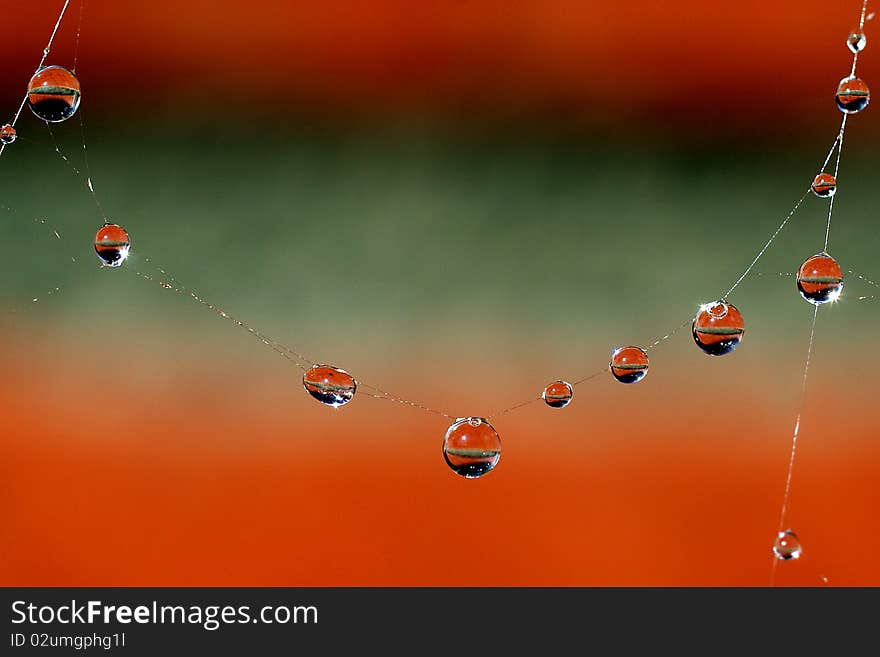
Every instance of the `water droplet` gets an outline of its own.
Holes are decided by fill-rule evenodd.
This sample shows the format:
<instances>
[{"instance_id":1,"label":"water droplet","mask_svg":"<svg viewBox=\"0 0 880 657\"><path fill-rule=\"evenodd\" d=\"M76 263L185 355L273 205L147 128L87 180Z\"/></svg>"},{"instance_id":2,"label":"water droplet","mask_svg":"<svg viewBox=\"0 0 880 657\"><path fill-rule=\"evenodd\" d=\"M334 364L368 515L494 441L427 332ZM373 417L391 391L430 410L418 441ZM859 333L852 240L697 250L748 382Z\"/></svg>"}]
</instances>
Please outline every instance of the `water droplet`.
<instances>
[{"instance_id":1,"label":"water droplet","mask_svg":"<svg viewBox=\"0 0 880 657\"><path fill-rule=\"evenodd\" d=\"M784 531L779 532L773 546L772 551L777 559L785 561L798 559L801 555L802 551L801 545L798 537L792 530L788 529Z\"/></svg>"},{"instance_id":2,"label":"water droplet","mask_svg":"<svg viewBox=\"0 0 880 657\"><path fill-rule=\"evenodd\" d=\"M558 380L547 385L542 394L542 398L549 407L554 408L564 408L572 401L573 395L573 389L570 384L562 380Z\"/></svg>"},{"instance_id":3,"label":"water droplet","mask_svg":"<svg viewBox=\"0 0 880 657\"><path fill-rule=\"evenodd\" d=\"M639 382L647 375L649 367L649 360L646 351L638 347L632 346L619 348L613 351L610 364L611 373L617 381L626 384L633 384Z\"/></svg>"},{"instance_id":4,"label":"water droplet","mask_svg":"<svg viewBox=\"0 0 880 657\"><path fill-rule=\"evenodd\" d=\"M443 441L443 455L446 462L455 473L467 478L479 478L495 468L501 456L501 439L497 432L485 418L459 418L448 428Z\"/></svg>"},{"instance_id":5,"label":"water droplet","mask_svg":"<svg viewBox=\"0 0 880 657\"><path fill-rule=\"evenodd\" d=\"M31 79L28 85L27 96L29 107L36 116L45 121L55 123L63 121L73 116L79 106L81 98L81 91L80 84L76 76L69 70L61 66L53 65L40 68Z\"/></svg>"},{"instance_id":6,"label":"water droplet","mask_svg":"<svg viewBox=\"0 0 880 657\"><path fill-rule=\"evenodd\" d=\"M4 124L0 130L0 142L5 145L11 144L16 140L17 136L17 131L13 126L9 124Z\"/></svg>"},{"instance_id":7,"label":"water droplet","mask_svg":"<svg viewBox=\"0 0 880 657\"><path fill-rule=\"evenodd\" d=\"M351 401L355 394L357 387L357 382L349 373L342 369L326 365L315 365L303 374L303 386L310 395L322 403L335 408L342 406Z\"/></svg>"},{"instance_id":8,"label":"water droplet","mask_svg":"<svg viewBox=\"0 0 880 657\"><path fill-rule=\"evenodd\" d=\"M820 198L829 198L836 193L836 179L831 174L823 172L817 175L811 185L811 189L816 196Z\"/></svg>"},{"instance_id":9,"label":"water droplet","mask_svg":"<svg viewBox=\"0 0 880 657\"><path fill-rule=\"evenodd\" d=\"M836 100L838 108L843 112L849 114L857 113L865 108L868 104L870 100L870 92L866 83L859 78L850 76L842 79L839 84L836 94Z\"/></svg>"},{"instance_id":10,"label":"water droplet","mask_svg":"<svg viewBox=\"0 0 880 657\"><path fill-rule=\"evenodd\" d=\"M736 307L723 300L719 300L714 302L701 306L693 321L692 330L694 341L701 350L707 354L719 356L733 352L739 344L744 334L744 321L742 315Z\"/></svg>"},{"instance_id":11,"label":"water droplet","mask_svg":"<svg viewBox=\"0 0 880 657\"><path fill-rule=\"evenodd\" d=\"M110 267L119 267L129 255L130 247L130 239L128 233L120 226L116 224L106 224L97 231L94 242L94 247L97 255L104 265Z\"/></svg>"},{"instance_id":12,"label":"water droplet","mask_svg":"<svg viewBox=\"0 0 880 657\"><path fill-rule=\"evenodd\" d=\"M825 253L820 253L806 260L801 266L797 273L797 288L803 298L811 304L818 305L836 301L842 292L843 288L843 276L841 268L834 258Z\"/></svg>"},{"instance_id":13,"label":"water droplet","mask_svg":"<svg viewBox=\"0 0 880 657\"><path fill-rule=\"evenodd\" d=\"M852 30L847 37L847 47L855 54L859 53L865 48L867 40L865 34L857 30Z\"/></svg>"}]
</instances>

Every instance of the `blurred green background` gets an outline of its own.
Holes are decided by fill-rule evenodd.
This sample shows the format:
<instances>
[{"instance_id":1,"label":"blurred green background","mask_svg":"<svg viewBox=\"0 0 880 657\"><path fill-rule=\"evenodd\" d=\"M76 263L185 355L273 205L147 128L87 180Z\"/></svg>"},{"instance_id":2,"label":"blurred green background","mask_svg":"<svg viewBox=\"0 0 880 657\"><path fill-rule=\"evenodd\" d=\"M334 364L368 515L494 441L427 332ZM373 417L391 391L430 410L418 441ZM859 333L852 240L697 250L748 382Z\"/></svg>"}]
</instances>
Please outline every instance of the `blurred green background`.
<instances>
[{"instance_id":1,"label":"blurred green background","mask_svg":"<svg viewBox=\"0 0 880 657\"><path fill-rule=\"evenodd\" d=\"M618 335L624 340L646 343L689 316L696 305L726 292L804 191L827 150L827 144L768 152L758 145L649 143L611 143L596 136L543 133L461 134L440 127L384 126L364 131L267 132L241 125L233 135L211 131L179 133L172 125L122 126L102 121L87 126L94 187L110 219L123 225L133 237L132 255L126 267L159 277L148 257L206 298L282 339L325 352L353 342L405 348L426 332L441 348L510 351L509 340L527 339L546 358L577 358L588 354L594 336ZM79 177L54 153L47 133L31 121L26 126L39 131L15 144L4 180L8 206L2 257L7 304L19 305L59 285L64 290L38 311L54 321L75 322L95 316L106 327L168 322L169 305L176 323L216 335L199 308L181 303L156 286L134 284L128 271L99 271L90 242L102 219L87 191L77 125L55 127L63 151L83 174ZM752 328L766 324L771 338L784 348L788 334L802 330L806 312L791 280L774 274L795 271L803 259L822 249L828 202L810 196L765 256L734 297ZM842 165L830 251L844 265L870 277L876 269L868 210L876 204L877 175L869 149L859 142L859 117L853 120ZM853 297L874 291L853 279L840 305L861 316ZM57 227L63 239L54 239L49 225Z\"/></svg>"}]
</instances>

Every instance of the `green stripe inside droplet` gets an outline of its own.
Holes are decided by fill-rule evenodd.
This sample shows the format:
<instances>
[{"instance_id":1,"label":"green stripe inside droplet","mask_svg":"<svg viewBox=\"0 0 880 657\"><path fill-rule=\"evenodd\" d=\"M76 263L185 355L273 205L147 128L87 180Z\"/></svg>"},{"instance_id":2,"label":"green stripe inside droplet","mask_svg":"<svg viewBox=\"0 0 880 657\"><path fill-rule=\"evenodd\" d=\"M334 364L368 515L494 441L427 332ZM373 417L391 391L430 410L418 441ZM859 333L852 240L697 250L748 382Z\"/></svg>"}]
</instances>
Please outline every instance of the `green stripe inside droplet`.
<instances>
[{"instance_id":1,"label":"green stripe inside droplet","mask_svg":"<svg viewBox=\"0 0 880 657\"><path fill-rule=\"evenodd\" d=\"M446 453L450 455L472 458L493 458L500 455L500 451L496 450L486 450L474 448L446 448Z\"/></svg>"},{"instance_id":2,"label":"green stripe inside droplet","mask_svg":"<svg viewBox=\"0 0 880 657\"><path fill-rule=\"evenodd\" d=\"M697 328L696 332L703 334L716 335L738 335L743 333L743 329L730 327L706 327L704 328Z\"/></svg>"},{"instance_id":3,"label":"green stripe inside droplet","mask_svg":"<svg viewBox=\"0 0 880 657\"><path fill-rule=\"evenodd\" d=\"M305 380L307 385L315 387L322 391L339 392L347 392L352 391L355 387L346 385L320 382Z\"/></svg>"},{"instance_id":4,"label":"green stripe inside droplet","mask_svg":"<svg viewBox=\"0 0 880 657\"><path fill-rule=\"evenodd\" d=\"M28 91L28 95L54 95L75 96L79 95L79 91L68 87L58 86L50 86L42 86Z\"/></svg>"},{"instance_id":5,"label":"green stripe inside droplet","mask_svg":"<svg viewBox=\"0 0 880 657\"><path fill-rule=\"evenodd\" d=\"M843 281L838 277L804 277L799 280L803 283L830 283L837 284Z\"/></svg>"}]
</instances>

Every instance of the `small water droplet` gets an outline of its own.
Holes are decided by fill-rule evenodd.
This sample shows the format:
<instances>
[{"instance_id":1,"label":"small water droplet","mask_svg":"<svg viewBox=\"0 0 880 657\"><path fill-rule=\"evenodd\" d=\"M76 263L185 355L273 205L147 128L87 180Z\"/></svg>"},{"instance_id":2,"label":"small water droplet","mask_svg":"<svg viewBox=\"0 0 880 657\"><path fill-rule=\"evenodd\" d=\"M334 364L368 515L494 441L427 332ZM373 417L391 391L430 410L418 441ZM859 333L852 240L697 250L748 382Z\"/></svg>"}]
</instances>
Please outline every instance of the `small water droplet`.
<instances>
[{"instance_id":1,"label":"small water droplet","mask_svg":"<svg viewBox=\"0 0 880 657\"><path fill-rule=\"evenodd\" d=\"M610 370L614 378L618 381L625 384L633 384L639 382L647 375L649 367L649 361L647 353L643 349L633 346L619 348L613 351L610 364Z\"/></svg>"},{"instance_id":2,"label":"small water droplet","mask_svg":"<svg viewBox=\"0 0 880 657\"><path fill-rule=\"evenodd\" d=\"M728 354L735 350L741 341L744 333L744 321L742 315L736 307L723 300L720 300L701 306L692 323L692 332L695 343L705 353L710 355L719 356Z\"/></svg>"},{"instance_id":3,"label":"small water droplet","mask_svg":"<svg viewBox=\"0 0 880 657\"><path fill-rule=\"evenodd\" d=\"M773 546L772 551L777 559L785 561L798 559L801 555L802 549L799 539L792 530L788 529L784 531L779 532Z\"/></svg>"},{"instance_id":4,"label":"small water droplet","mask_svg":"<svg viewBox=\"0 0 880 657\"><path fill-rule=\"evenodd\" d=\"M867 40L865 34L857 30L852 30L847 37L847 47L855 54L860 52L865 48Z\"/></svg>"},{"instance_id":5,"label":"small water droplet","mask_svg":"<svg viewBox=\"0 0 880 657\"><path fill-rule=\"evenodd\" d=\"M722 319L727 316L729 309L729 305L722 300L712 303L706 305L705 309L709 316L715 319Z\"/></svg>"},{"instance_id":6,"label":"small water droplet","mask_svg":"<svg viewBox=\"0 0 880 657\"><path fill-rule=\"evenodd\" d=\"M836 180L834 176L824 172L817 175L814 179L811 185L811 189L816 196L820 198L829 198L836 193Z\"/></svg>"},{"instance_id":7,"label":"small water droplet","mask_svg":"<svg viewBox=\"0 0 880 657\"><path fill-rule=\"evenodd\" d=\"M542 394L542 398L549 407L554 408L564 408L572 401L573 395L573 389L570 384L562 380L557 380L547 385Z\"/></svg>"},{"instance_id":8,"label":"small water droplet","mask_svg":"<svg viewBox=\"0 0 880 657\"><path fill-rule=\"evenodd\" d=\"M443 441L443 456L448 466L457 474L466 478L480 478L495 468L501 456L501 439L497 432L485 418L470 418L459 418L448 428Z\"/></svg>"},{"instance_id":9,"label":"small water droplet","mask_svg":"<svg viewBox=\"0 0 880 657\"><path fill-rule=\"evenodd\" d=\"M840 296L844 287L842 270L836 260L826 253L821 253L807 259L801 266L797 273L797 288L802 297L811 304L820 305L836 301Z\"/></svg>"},{"instance_id":10,"label":"small water droplet","mask_svg":"<svg viewBox=\"0 0 880 657\"><path fill-rule=\"evenodd\" d=\"M357 383L351 375L342 369L326 365L315 365L303 374L303 386L311 396L322 403L335 408L342 406L351 401L357 389Z\"/></svg>"},{"instance_id":11,"label":"small water droplet","mask_svg":"<svg viewBox=\"0 0 880 657\"><path fill-rule=\"evenodd\" d=\"M17 132L15 128L10 124L4 124L0 129L0 143L7 145L12 143L16 140L17 136Z\"/></svg>"}]
</instances>

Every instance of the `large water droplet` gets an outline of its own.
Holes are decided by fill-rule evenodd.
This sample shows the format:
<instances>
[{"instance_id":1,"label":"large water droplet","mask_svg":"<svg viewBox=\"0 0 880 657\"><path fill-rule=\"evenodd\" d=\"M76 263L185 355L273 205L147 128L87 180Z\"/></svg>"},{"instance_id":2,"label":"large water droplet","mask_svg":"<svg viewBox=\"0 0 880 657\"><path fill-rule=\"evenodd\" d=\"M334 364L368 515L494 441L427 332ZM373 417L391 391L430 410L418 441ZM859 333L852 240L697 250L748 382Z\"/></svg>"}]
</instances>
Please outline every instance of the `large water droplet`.
<instances>
[{"instance_id":1,"label":"large water droplet","mask_svg":"<svg viewBox=\"0 0 880 657\"><path fill-rule=\"evenodd\" d=\"M824 172L817 175L811 185L811 189L816 196L820 198L829 198L835 194L836 190L836 180L834 176Z\"/></svg>"},{"instance_id":2,"label":"large water droplet","mask_svg":"<svg viewBox=\"0 0 880 657\"><path fill-rule=\"evenodd\" d=\"M835 301L838 299L843 289L843 276L841 268L834 258L825 253L820 253L806 260L797 272L797 288L803 298L811 304L820 305Z\"/></svg>"},{"instance_id":3,"label":"large water droplet","mask_svg":"<svg viewBox=\"0 0 880 657\"><path fill-rule=\"evenodd\" d=\"M849 114L857 113L864 109L869 103L870 99L870 92L866 83L859 78L850 76L841 80L835 96L838 108L843 112Z\"/></svg>"},{"instance_id":4,"label":"large water droplet","mask_svg":"<svg viewBox=\"0 0 880 657\"><path fill-rule=\"evenodd\" d=\"M97 255L104 265L108 267L118 267L125 261L129 254L131 242L127 230L116 224L106 224L97 231L94 241L94 248Z\"/></svg>"},{"instance_id":5,"label":"large water droplet","mask_svg":"<svg viewBox=\"0 0 880 657\"><path fill-rule=\"evenodd\" d=\"M32 112L39 118L48 122L61 122L71 117L79 107L81 96L80 84L74 73L63 67L54 65L40 68L31 79L28 85L27 96L28 104Z\"/></svg>"},{"instance_id":6,"label":"large water droplet","mask_svg":"<svg viewBox=\"0 0 880 657\"><path fill-rule=\"evenodd\" d=\"M471 418L459 418L448 428L443 441L443 455L446 462L455 473L467 478L480 478L495 468L501 456L501 439L492 425L484 418L469 417Z\"/></svg>"},{"instance_id":7,"label":"large water droplet","mask_svg":"<svg viewBox=\"0 0 880 657\"><path fill-rule=\"evenodd\" d=\"M554 408L563 408L571 402L573 397L573 389L570 384L562 380L558 380L547 385L542 394L542 398L549 407Z\"/></svg>"},{"instance_id":8,"label":"large water droplet","mask_svg":"<svg viewBox=\"0 0 880 657\"><path fill-rule=\"evenodd\" d=\"M349 373L342 369L326 365L315 365L303 374L303 386L312 397L322 403L335 408L345 405L354 397L357 387L357 382Z\"/></svg>"},{"instance_id":9,"label":"large water droplet","mask_svg":"<svg viewBox=\"0 0 880 657\"><path fill-rule=\"evenodd\" d=\"M632 384L641 381L647 374L649 367L649 361L647 353L643 349L633 346L619 348L613 351L610 363L610 369L613 376L617 381L626 384Z\"/></svg>"},{"instance_id":10,"label":"large water droplet","mask_svg":"<svg viewBox=\"0 0 880 657\"><path fill-rule=\"evenodd\" d=\"M739 345L744 333L744 321L742 315L736 307L723 300L719 300L714 302L701 306L693 321L692 330L694 341L703 352L710 355L719 356L731 353Z\"/></svg>"}]
</instances>

